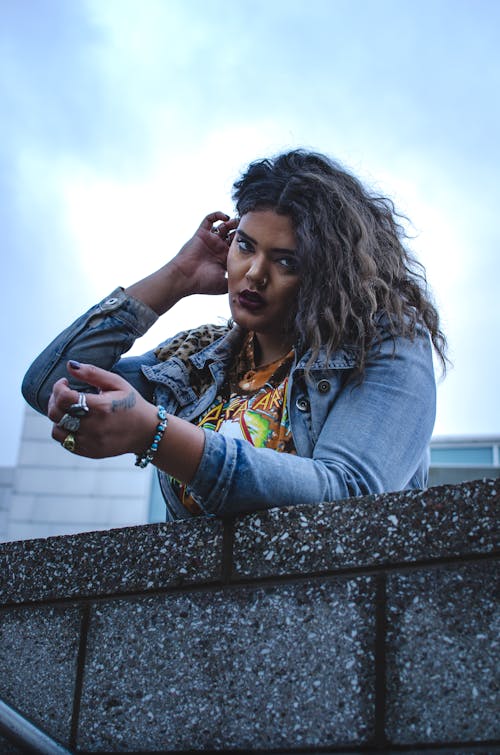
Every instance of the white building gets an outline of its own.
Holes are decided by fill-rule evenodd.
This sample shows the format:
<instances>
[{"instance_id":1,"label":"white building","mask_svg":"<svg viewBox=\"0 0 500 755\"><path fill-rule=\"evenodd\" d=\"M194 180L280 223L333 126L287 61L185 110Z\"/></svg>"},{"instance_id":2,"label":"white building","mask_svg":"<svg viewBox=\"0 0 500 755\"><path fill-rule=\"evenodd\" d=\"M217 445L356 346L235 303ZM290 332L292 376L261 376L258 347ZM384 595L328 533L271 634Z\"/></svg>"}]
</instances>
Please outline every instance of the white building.
<instances>
[{"instance_id":1,"label":"white building","mask_svg":"<svg viewBox=\"0 0 500 755\"><path fill-rule=\"evenodd\" d=\"M152 501L158 500L159 491L154 495L156 481L153 468L140 469L134 465L134 455L128 455L99 460L90 460L67 452L51 438L51 421L30 408L26 408L17 465L13 468L0 469L0 541L36 538L133 525L164 520L164 510L155 515Z\"/></svg>"}]
</instances>

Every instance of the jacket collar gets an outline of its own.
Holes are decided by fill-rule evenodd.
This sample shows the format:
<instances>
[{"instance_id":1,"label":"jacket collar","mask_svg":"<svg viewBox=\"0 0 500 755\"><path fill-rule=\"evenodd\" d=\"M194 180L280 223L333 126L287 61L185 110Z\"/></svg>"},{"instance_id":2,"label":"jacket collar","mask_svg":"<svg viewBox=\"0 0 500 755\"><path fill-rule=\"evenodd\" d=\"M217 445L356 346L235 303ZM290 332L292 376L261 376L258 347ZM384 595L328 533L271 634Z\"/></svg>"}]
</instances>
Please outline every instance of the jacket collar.
<instances>
[{"instance_id":1,"label":"jacket collar","mask_svg":"<svg viewBox=\"0 0 500 755\"><path fill-rule=\"evenodd\" d=\"M309 367L310 371L329 369L353 369L357 363L355 350L346 348L337 350L328 356L325 347L321 347L318 355ZM297 360L295 366L296 370L305 369L312 353L310 349Z\"/></svg>"},{"instance_id":2,"label":"jacket collar","mask_svg":"<svg viewBox=\"0 0 500 755\"><path fill-rule=\"evenodd\" d=\"M237 325L234 325L229 332L215 341L189 357L189 361L198 369L203 369L207 363L217 361L217 362L230 363L233 357L237 354L243 343L246 331L241 328Z\"/></svg>"}]
</instances>

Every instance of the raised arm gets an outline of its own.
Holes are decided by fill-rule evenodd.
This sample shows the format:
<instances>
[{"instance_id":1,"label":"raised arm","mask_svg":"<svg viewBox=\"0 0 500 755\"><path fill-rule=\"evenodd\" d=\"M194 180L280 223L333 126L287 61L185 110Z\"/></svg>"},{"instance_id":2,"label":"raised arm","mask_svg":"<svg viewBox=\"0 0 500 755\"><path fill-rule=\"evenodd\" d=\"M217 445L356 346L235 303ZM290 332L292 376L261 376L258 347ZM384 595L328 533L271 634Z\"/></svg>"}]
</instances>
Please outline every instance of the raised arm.
<instances>
[{"instance_id":1,"label":"raised arm","mask_svg":"<svg viewBox=\"0 0 500 755\"><path fill-rule=\"evenodd\" d=\"M28 403L42 413L47 414L49 397L55 382L68 375L66 364L70 360L87 363L122 374L143 395L150 399L151 387L144 379L140 370L141 364L154 363L155 357L151 352L138 359L119 360L131 348L135 340L146 332L162 313L167 311L183 298L193 294L221 294L227 290L225 272L228 247L227 234L237 223L222 212L213 212L205 217L193 236L172 259L151 275L126 289L117 289L79 318L55 338L33 363L27 372L21 390ZM89 386L75 373L70 376L71 386L77 390L88 390ZM219 233L212 233L213 223L218 223Z\"/></svg>"},{"instance_id":2,"label":"raised arm","mask_svg":"<svg viewBox=\"0 0 500 755\"><path fill-rule=\"evenodd\" d=\"M162 315L184 297L194 294L223 294L227 292L226 263L228 248L227 233L238 225L236 220L230 220L226 214L218 211L209 214L205 217L193 236L181 249L176 256L153 274L126 289L126 293L150 307L158 315ZM216 233L213 232L214 224L219 222Z\"/></svg>"}]
</instances>

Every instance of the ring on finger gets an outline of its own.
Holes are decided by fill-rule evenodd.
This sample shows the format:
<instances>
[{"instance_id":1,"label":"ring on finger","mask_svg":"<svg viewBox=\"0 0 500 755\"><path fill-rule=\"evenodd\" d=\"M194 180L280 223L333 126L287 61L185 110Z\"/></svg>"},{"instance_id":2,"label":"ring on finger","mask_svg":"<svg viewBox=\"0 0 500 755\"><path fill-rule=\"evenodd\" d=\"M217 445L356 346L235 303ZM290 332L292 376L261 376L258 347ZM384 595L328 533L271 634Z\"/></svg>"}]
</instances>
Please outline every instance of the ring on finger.
<instances>
[{"instance_id":1,"label":"ring on finger","mask_svg":"<svg viewBox=\"0 0 500 755\"><path fill-rule=\"evenodd\" d=\"M78 402L71 405L67 411L68 414L73 417L83 417L90 412L86 399L86 395L83 393L79 393Z\"/></svg>"},{"instance_id":2,"label":"ring on finger","mask_svg":"<svg viewBox=\"0 0 500 755\"><path fill-rule=\"evenodd\" d=\"M71 452L74 452L76 447L76 441L74 435L70 432L65 438L63 442L62 443L63 448Z\"/></svg>"},{"instance_id":3,"label":"ring on finger","mask_svg":"<svg viewBox=\"0 0 500 755\"><path fill-rule=\"evenodd\" d=\"M80 427L80 418L67 413L66 412L58 423L58 426L71 432L76 432Z\"/></svg>"}]
</instances>

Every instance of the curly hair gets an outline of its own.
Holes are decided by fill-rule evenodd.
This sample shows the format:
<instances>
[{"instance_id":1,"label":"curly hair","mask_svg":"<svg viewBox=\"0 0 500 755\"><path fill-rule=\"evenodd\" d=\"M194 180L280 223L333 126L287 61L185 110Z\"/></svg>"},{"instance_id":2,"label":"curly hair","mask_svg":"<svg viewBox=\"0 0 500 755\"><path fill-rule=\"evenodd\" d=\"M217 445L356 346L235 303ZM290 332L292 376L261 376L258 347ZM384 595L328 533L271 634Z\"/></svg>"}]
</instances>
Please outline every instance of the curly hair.
<instances>
[{"instance_id":1,"label":"curly hair","mask_svg":"<svg viewBox=\"0 0 500 755\"><path fill-rule=\"evenodd\" d=\"M391 200L369 192L358 179L333 160L321 154L298 149L271 158L254 161L233 185L233 199L240 217L251 211L270 209L290 217L294 227L301 280L294 325L299 345L303 350L311 349L310 365L324 346L329 353L346 346L357 354L357 376L362 379L369 349L381 341L381 323L393 339L399 336L414 338L419 326L427 328L445 372L446 366L446 339L439 326L439 316L428 291L424 268L403 245L407 237Z\"/></svg>"}]
</instances>

